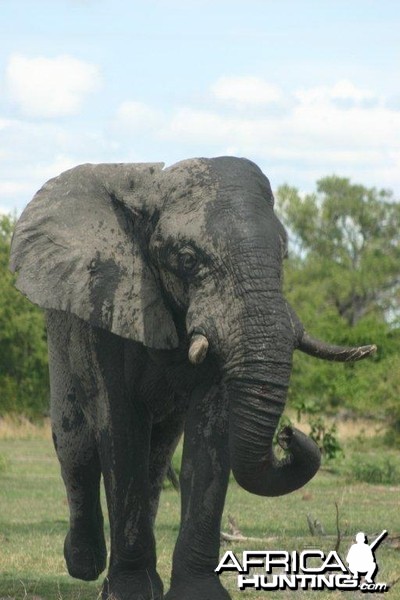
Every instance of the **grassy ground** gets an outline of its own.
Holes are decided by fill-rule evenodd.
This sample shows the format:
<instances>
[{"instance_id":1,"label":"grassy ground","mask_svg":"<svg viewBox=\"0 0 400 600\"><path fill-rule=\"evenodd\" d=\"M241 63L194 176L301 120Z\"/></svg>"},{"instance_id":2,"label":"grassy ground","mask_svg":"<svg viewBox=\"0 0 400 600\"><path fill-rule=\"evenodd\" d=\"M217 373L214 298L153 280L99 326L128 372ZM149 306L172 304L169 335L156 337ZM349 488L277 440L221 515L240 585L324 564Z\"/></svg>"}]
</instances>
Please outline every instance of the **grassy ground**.
<instances>
[{"instance_id":1,"label":"grassy ground","mask_svg":"<svg viewBox=\"0 0 400 600\"><path fill-rule=\"evenodd\" d=\"M299 550L312 547L328 551L334 549L336 541L336 502L339 508L339 522L342 538L339 553L345 556L355 533L362 530L372 537L384 529L389 529L390 537L377 549L376 556L380 569L376 581L395 582L400 576L400 512L399 508L400 476L400 456L379 447L371 448L360 441L355 445L347 444L346 457L323 469L314 480L303 489L288 496L276 499L255 497L241 490L233 481L230 485L223 522L223 529L229 531L228 516L232 516L244 536L273 538L263 542L228 542L222 547L221 552L230 549L240 554L245 550ZM50 440L48 428L37 430L26 423L15 428L11 422L0 427L0 548L0 599L55 600L88 600L97 598L102 582L86 583L71 579L66 572L62 553L63 541L68 525L67 506L58 467ZM167 588L174 541L177 537L179 518L179 496L170 486L163 493L156 530L157 538L159 570ZM238 592L236 585L236 575L223 575L223 581L235 600L247 598L257 600L265 598L280 600L293 597L341 599L364 598L360 592ZM389 482L385 485L355 481L347 475L355 461L368 467L361 468L358 477L381 481L375 474L384 471ZM326 534L321 537L311 537L307 521L307 514L321 522ZM400 597L400 581L384 596L394 600ZM377 471L369 470L368 465L375 465Z\"/></svg>"}]
</instances>

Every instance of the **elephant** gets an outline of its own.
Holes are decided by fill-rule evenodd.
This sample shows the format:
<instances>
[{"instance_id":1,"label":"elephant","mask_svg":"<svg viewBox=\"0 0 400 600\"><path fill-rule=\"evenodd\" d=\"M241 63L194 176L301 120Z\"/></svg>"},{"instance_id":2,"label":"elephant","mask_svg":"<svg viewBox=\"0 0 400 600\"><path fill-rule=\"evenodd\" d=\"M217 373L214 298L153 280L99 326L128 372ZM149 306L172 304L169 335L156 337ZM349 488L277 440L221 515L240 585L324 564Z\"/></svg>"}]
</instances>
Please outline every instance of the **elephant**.
<instances>
[{"instance_id":1,"label":"elephant","mask_svg":"<svg viewBox=\"0 0 400 600\"><path fill-rule=\"evenodd\" d=\"M225 600L231 598L214 572L219 560L220 526L230 471L243 489L262 496L281 496L302 487L318 472L321 450L306 434L290 426L283 427L277 438L286 455L278 459L273 442L286 401L294 349L325 359L343 361L363 359L375 352L376 346L340 347L320 341L310 336L282 293L282 265L287 253L287 233L274 211L274 200L269 181L258 166L247 159L224 156L184 160L166 168L163 163L84 164L69 170L47 182L28 205L17 223L12 242L10 268L17 274L16 287L45 312L48 339L53 440L67 494L70 515L69 530L65 538L64 555L70 576L93 581L106 569L107 556L99 494L101 474L104 481L110 526L110 553L108 571L102 587L102 600ZM156 568L154 524L164 477L182 432L184 439L181 473L181 524L173 555L170 588L166 596Z\"/></svg>"}]
</instances>

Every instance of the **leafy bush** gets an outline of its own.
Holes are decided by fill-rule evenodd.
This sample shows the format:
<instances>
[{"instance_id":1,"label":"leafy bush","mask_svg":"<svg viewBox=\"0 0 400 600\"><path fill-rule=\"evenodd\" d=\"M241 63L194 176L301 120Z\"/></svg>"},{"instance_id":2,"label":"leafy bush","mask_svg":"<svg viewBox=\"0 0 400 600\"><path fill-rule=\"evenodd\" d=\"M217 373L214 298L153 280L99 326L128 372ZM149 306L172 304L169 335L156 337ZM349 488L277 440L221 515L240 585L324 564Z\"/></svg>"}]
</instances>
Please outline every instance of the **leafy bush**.
<instances>
[{"instance_id":1,"label":"leafy bush","mask_svg":"<svg viewBox=\"0 0 400 600\"><path fill-rule=\"evenodd\" d=\"M331 460L343 454L343 449L337 437L336 427L334 424L329 427L325 424L325 420L321 417L310 418L309 422L311 427L310 436L318 445L320 447L322 454L327 460Z\"/></svg>"},{"instance_id":2,"label":"leafy bush","mask_svg":"<svg viewBox=\"0 0 400 600\"><path fill-rule=\"evenodd\" d=\"M285 293L311 335L338 345L362 345L374 343L379 347L375 356L356 363L337 364L319 361L295 352L289 399L295 407L304 402L317 404L319 412L336 412L346 408L365 416L372 415L387 421L390 431L385 441L393 445L400 440L400 412L398 401L400 394L400 371L398 367L398 358L400 354L400 297L398 293L398 267L400 256L398 233L400 226L400 203L394 201L390 192L351 183L348 179L332 176L318 180L315 193L304 196L296 189L286 185L279 187L277 194L277 210L289 231L289 260L285 262Z\"/></svg>"},{"instance_id":3,"label":"leafy bush","mask_svg":"<svg viewBox=\"0 0 400 600\"><path fill-rule=\"evenodd\" d=\"M14 287L15 278L8 270L9 254L9 249L14 222L10 217L2 216L0 220L0 374L0 416L10 412L23 413L32 417L40 416L47 411L49 391L46 335L43 314L37 307L32 304Z\"/></svg>"},{"instance_id":4,"label":"leafy bush","mask_svg":"<svg viewBox=\"0 0 400 600\"><path fill-rule=\"evenodd\" d=\"M379 458L372 457L366 458L359 457L351 462L348 473L351 478L357 481L361 481L373 484L390 484L395 485L400 483L400 466L391 457Z\"/></svg>"}]
</instances>

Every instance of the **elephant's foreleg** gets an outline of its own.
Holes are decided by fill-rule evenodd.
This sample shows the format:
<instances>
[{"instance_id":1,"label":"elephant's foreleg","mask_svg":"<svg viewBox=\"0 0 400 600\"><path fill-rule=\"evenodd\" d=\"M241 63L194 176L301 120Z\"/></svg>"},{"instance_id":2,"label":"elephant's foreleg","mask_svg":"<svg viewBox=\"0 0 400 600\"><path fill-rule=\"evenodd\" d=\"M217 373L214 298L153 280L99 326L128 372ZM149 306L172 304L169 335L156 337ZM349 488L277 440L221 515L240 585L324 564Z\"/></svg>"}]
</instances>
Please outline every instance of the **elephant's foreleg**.
<instances>
[{"instance_id":1,"label":"elephant's foreleg","mask_svg":"<svg viewBox=\"0 0 400 600\"><path fill-rule=\"evenodd\" d=\"M93 454L92 458L85 464L79 466L62 464L62 476L66 486L70 510L70 528L64 542L64 554L68 570L71 576L85 580L96 580L106 567L107 554L103 528L103 517L100 502L99 486L100 482L100 467L97 454Z\"/></svg>"},{"instance_id":2,"label":"elephant's foreleg","mask_svg":"<svg viewBox=\"0 0 400 600\"><path fill-rule=\"evenodd\" d=\"M155 547L149 508L148 460L149 456L151 425L151 416L146 406L139 402L135 394L135 379L132 375L132 351L128 356L125 340L103 330L95 328L75 317L70 315L64 324L69 337L62 344L68 348L69 365L81 407L91 431L77 441L75 446L71 443L72 455L79 450L79 441L83 444L92 440L90 432L94 435L97 451L95 462L97 476L99 476L98 465L100 461L105 486L110 524L111 552L108 575L103 586L102 598L109 600L158 600L162 598L162 584L155 568Z\"/></svg>"},{"instance_id":3,"label":"elephant's foreleg","mask_svg":"<svg viewBox=\"0 0 400 600\"><path fill-rule=\"evenodd\" d=\"M151 518L153 525L155 520L158 508L160 495L165 478L174 452L182 433L184 416L183 412L172 412L167 418L160 422L153 425L152 429L149 468L150 494L150 504Z\"/></svg>"},{"instance_id":4,"label":"elephant's foreleg","mask_svg":"<svg viewBox=\"0 0 400 600\"><path fill-rule=\"evenodd\" d=\"M186 419L184 434L184 450L180 477L181 491L181 526L174 553L171 583L171 588L165 598L171 600L225 600L230 598L214 572L219 560L220 528L229 475L228 428L226 407L217 386L204 393L200 388L194 392Z\"/></svg>"},{"instance_id":5,"label":"elephant's foreleg","mask_svg":"<svg viewBox=\"0 0 400 600\"><path fill-rule=\"evenodd\" d=\"M65 329L52 326L49 322L48 332L51 393L51 416L54 446L61 466L61 471L66 489L70 513L70 528L65 540L64 551L68 570L71 576L85 580L95 580L106 567L106 549L103 530L103 519L100 502L100 464L94 437L83 415L72 379L67 351L67 342Z\"/></svg>"},{"instance_id":6,"label":"elephant's foreleg","mask_svg":"<svg viewBox=\"0 0 400 600\"><path fill-rule=\"evenodd\" d=\"M149 461L149 448L151 428L151 418L144 405L128 403L122 395L119 399L114 397L110 403L109 422L107 430L102 432L99 441L100 456L106 492L111 532L111 552L108 576L104 585L103 599L114 598L120 600L161 600L163 589L161 581L156 571L155 543L149 506L150 493L148 477Z\"/></svg>"},{"instance_id":7,"label":"elephant's foreleg","mask_svg":"<svg viewBox=\"0 0 400 600\"><path fill-rule=\"evenodd\" d=\"M137 398L135 379L131 375L133 355L132 348L128 349L124 340L103 330L97 329L82 324L76 334L79 340L79 351L72 361L82 386L91 396L85 409L88 413L88 419L93 423L104 482L110 523L111 549L108 575L103 588L103 598L119 600L157 600L162 598L162 583L156 571L155 544L149 507L149 459L152 416L147 406Z\"/></svg>"}]
</instances>

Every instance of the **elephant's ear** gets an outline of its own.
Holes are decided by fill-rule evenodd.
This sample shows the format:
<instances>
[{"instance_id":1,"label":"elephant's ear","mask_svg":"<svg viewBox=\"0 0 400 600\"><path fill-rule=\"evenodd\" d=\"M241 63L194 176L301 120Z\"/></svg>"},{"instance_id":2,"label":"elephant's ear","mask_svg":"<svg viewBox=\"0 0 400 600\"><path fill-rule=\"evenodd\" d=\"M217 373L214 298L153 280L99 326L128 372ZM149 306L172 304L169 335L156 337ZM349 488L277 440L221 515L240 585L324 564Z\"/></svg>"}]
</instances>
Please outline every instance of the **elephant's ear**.
<instances>
[{"instance_id":1,"label":"elephant's ear","mask_svg":"<svg viewBox=\"0 0 400 600\"><path fill-rule=\"evenodd\" d=\"M176 347L178 340L172 317L164 303L157 275L153 273L145 257L143 245L144 232L143 209L151 214L157 197L157 182L161 174L162 164L117 164L113 165L82 165L64 173L44 185L24 211L17 225L12 242L10 268L18 273L17 288L33 302L44 308L70 312L98 327L105 328L118 335L141 342L150 347L164 349Z\"/></svg>"}]
</instances>

